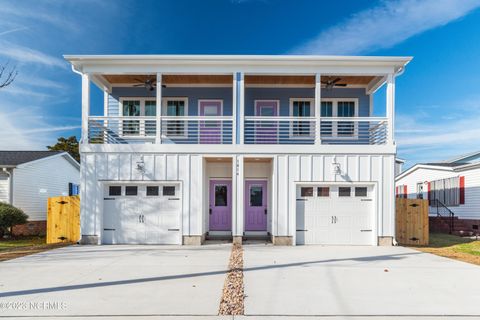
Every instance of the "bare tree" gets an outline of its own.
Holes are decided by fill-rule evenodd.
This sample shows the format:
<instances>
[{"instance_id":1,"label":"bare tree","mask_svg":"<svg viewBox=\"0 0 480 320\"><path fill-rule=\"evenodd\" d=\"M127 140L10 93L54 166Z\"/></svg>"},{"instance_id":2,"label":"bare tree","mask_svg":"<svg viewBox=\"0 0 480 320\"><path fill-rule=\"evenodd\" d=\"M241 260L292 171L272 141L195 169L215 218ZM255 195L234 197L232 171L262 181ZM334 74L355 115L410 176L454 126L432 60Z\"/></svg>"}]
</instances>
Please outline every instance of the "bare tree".
<instances>
[{"instance_id":1,"label":"bare tree","mask_svg":"<svg viewBox=\"0 0 480 320\"><path fill-rule=\"evenodd\" d=\"M8 70L8 62L7 64L0 66L0 89L6 87L12 83L18 74L17 68L13 67L9 69L11 70Z\"/></svg>"}]
</instances>

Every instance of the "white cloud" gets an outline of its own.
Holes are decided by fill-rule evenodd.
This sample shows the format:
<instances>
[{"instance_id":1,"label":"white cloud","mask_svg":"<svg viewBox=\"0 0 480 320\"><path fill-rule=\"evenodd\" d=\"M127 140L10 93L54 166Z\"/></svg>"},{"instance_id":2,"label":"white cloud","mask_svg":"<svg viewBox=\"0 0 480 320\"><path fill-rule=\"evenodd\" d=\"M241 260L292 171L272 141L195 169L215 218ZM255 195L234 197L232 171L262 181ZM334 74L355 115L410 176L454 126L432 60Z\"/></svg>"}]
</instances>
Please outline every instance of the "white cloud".
<instances>
[{"instance_id":1,"label":"white cloud","mask_svg":"<svg viewBox=\"0 0 480 320\"><path fill-rule=\"evenodd\" d=\"M0 36L1 36L12 33L20 31L26 30L29 28L25 27L18 27L13 29L7 30L0 32Z\"/></svg>"},{"instance_id":2,"label":"white cloud","mask_svg":"<svg viewBox=\"0 0 480 320\"><path fill-rule=\"evenodd\" d=\"M451 114L445 112L445 118L420 113L414 114L397 115L396 124L396 140L398 147L399 156L408 160L409 165L420 162L429 162L442 160L450 158L456 155L475 151L480 149L479 139L480 135L480 99L476 98L472 98L458 104L451 112L455 115L456 112L461 112L465 115L468 109L468 117L450 117L453 119L448 119Z\"/></svg>"},{"instance_id":3,"label":"white cloud","mask_svg":"<svg viewBox=\"0 0 480 320\"><path fill-rule=\"evenodd\" d=\"M35 63L51 67L55 67L66 68L68 63L58 58L48 55L37 50L32 49L19 45L14 44L6 41L0 41L0 47L2 48L0 51L0 55L5 57L16 61L20 63Z\"/></svg>"},{"instance_id":4,"label":"white cloud","mask_svg":"<svg viewBox=\"0 0 480 320\"><path fill-rule=\"evenodd\" d=\"M409 0L395 1L383 1L379 6L356 13L346 20L322 32L316 37L294 49L293 54L341 54L345 55L362 54L378 49L391 47L413 36L434 28L445 25L464 16L476 8L480 6L480 0Z\"/></svg>"},{"instance_id":5,"label":"white cloud","mask_svg":"<svg viewBox=\"0 0 480 320\"><path fill-rule=\"evenodd\" d=\"M31 106L26 106L15 110L11 104L9 105L2 105L2 110L0 110L0 141L0 150L44 150L47 146L55 143L59 135L80 128L80 125L73 124L69 125L51 125L51 119L45 117L42 112L42 108ZM14 110L10 112L5 112L5 110ZM76 124L80 121L77 119Z\"/></svg>"}]
</instances>

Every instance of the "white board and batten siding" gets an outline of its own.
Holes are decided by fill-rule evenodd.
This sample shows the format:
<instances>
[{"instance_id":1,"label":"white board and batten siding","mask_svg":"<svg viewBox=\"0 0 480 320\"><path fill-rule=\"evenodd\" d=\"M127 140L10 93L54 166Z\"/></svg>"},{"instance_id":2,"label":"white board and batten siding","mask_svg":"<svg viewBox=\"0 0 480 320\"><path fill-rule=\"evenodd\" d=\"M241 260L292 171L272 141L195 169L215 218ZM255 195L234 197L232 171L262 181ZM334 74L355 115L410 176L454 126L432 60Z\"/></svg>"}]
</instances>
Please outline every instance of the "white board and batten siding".
<instances>
[{"instance_id":1,"label":"white board and batten siding","mask_svg":"<svg viewBox=\"0 0 480 320\"><path fill-rule=\"evenodd\" d=\"M101 236L103 227L103 209L104 187L115 183L124 184L132 184L150 182L154 185L159 185L165 182L170 182L180 186L182 203L182 216L181 227L183 235L199 235L203 234L202 219L202 167L203 158L199 155L179 154L172 155L157 154L103 153L82 154L83 165L81 171L81 193L82 197L81 218L81 235L96 235ZM137 162L141 161L142 155L145 166L145 174L137 169Z\"/></svg>"},{"instance_id":2,"label":"white board and batten siding","mask_svg":"<svg viewBox=\"0 0 480 320\"><path fill-rule=\"evenodd\" d=\"M107 153L82 153L83 162L81 175L82 213L81 226L83 235L96 235L101 236L104 189L107 184L118 183L150 182L157 184L164 182L176 182L181 185L182 195L182 219L181 227L183 235L203 235L207 230L204 215L206 204L207 181L212 174L207 170L208 166L202 154L158 154L150 153L138 154L105 152ZM273 213L271 231L274 236L295 236L296 188L303 183L338 183L371 185L374 191L376 229L378 236L392 236L394 232L394 155L300 155L285 154L283 155L272 155L271 192L271 200ZM341 165L342 175L334 175L332 167L334 160ZM143 155L145 174L135 168ZM234 223L234 233L242 235L243 225ZM243 201L236 201L237 212L243 212ZM225 168L224 176L228 177L229 163ZM238 189L239 199L243 199L243 191Z\"/></svg>"},{"instance_id":3,"label":"white board and batten siding","mask_svg":"<svg viewBox=\"0 0 480 320\"><path fill-rule=\"evenodd\" d=\"M465 204L449 207L459 218L472 219L480 219L480 167L475 167L470 169L453 171L451 170L445 170L429 168L418 168L406 175L396 181L396 186L407 186L408 198L416 198L417 194L417 183L434 181L442 179L462 176L465 177ZM427 185L425 183L423 197L427 200L428 194Z\"/></svg>"},{"instance_id":4,"label":"white board and batten siding","mask_svg":"<svg viewBox=\"0 0 480 320\"><path fill-rule=\"evenodd\" d=\"M13 178L13 204L26 212L29 216L30 221L46 220L47 203L48 197L61 196L68 196L69 190L69 183L79 184L79 170L72 164L62 156L56 157L49 157L21 165L14 169Z\"/></svg>"}]
</instances>

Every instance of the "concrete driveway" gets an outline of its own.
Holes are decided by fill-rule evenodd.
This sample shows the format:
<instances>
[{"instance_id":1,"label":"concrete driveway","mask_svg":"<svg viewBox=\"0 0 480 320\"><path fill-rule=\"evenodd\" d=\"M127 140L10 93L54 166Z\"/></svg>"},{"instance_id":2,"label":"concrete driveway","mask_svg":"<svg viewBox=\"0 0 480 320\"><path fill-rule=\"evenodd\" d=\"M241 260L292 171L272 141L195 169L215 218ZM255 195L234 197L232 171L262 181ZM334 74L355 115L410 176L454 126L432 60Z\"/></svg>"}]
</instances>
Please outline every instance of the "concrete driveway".
<instances>
[{"instance_id":1,"label":"concrete driveway","mask_svg":"<svg viewBox=\"0 0 480 320\"><path fill-rule=\"evenodd\" d=\"M197 247L181 246L71 246L0 263L0 316L59 315L57 316L85 315L217 315L231 248L231 244L216 244Z\"/></svg>"},{"instance_id":2,"label":"concrete driveway","mask_svg":"<svg viewBox=\"0 0 480 320\"><path fill-rule=\"evenodd\" d=\"M325 246L279 247L260 245L244 246L245 252L244 256L245 302L245 315L423 315L480 315L480 292L477 287L480 276L480 267L400 247L365 247Z\"/></svg>"}]
</instances>

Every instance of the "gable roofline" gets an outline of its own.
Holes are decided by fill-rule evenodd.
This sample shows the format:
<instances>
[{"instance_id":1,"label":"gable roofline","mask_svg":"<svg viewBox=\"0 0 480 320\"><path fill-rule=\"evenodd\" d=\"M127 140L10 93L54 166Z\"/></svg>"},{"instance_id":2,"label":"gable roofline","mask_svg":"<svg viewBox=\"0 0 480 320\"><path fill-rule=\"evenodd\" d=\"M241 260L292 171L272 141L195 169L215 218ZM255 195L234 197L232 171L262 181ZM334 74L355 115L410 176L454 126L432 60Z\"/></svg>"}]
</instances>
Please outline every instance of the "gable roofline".
<instances>
[{"instance_id":1,"label":"gable roofline","mask_svg":"<svg viewBox=\"0 0 480 320\"><path fill-rule=\"evenodd\" d=\"M401 173L397 176L395 177L395 181L397 181L408 175L413 172L419 169L428 169L442 171L455 171L455 167L448 167L436 165L422 164L416 164L407 170Z\"/></svg>"},{"instance_id":2,"label":"gable roofline","mask_svg":"<svg viewBox=\"0 0 480 320\"><path fill-rule=\"evenodd\" d=\"M57 157L61 157L68 161L68 162L78 170L80 170L80 164L67 152L58 152L58 153L48 156L34 160L22 163L14 167L15 168L20 168L36 163L48 160L50 160Z\"/></svg>"},{"instance_id":3,"label":"gable roofline","mask_svg":"<svg viewBox=\"0 0 480 320\"><path fill-rule=\"evenodd\" d=\"M469 158L473 156L480 155L480 151L477 151L473 152L457 156L453 158L446 160L445 160L441 162L450 163L458 162L460 161Z\"/></svg>"}]
</instances>

